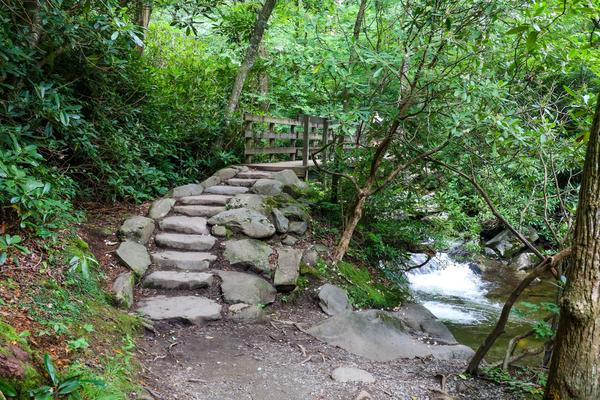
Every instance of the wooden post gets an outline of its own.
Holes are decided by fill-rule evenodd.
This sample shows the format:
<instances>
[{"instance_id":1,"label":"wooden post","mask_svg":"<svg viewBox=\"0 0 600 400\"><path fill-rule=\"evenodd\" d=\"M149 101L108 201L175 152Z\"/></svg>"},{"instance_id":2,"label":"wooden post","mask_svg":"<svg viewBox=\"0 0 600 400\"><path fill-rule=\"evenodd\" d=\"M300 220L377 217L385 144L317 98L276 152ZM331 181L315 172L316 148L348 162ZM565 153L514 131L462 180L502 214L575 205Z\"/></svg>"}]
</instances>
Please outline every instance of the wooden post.
<instances>
[{"instance_id":1,"label":"wooden post","mask_svg":"<svg viewBox=\"0 0 600 400\"><path fill-rule=\"evenodd\" d=\"M246 123L244 133L245 131L245 153L246 151L254 149L254 141L252 129L253 122L251 121L247 121ZM246 154L245 159L245 163L251 163L253 158L254 157L250 154Z\"/></svg>"},{"instance_id":2,"label":"wooden post","mask_svg":"<svg viewBox=\"0 0 600 400\"><path fill-rule=\"evenodd\" d=\"M291 160L295 162L297 154L297 133L295 129L295 125L290 125L290 134L292 138L291 141L291 146L289 146L294 148L293 154L292 152L291 156Z\"/></svg>"},{"instance_id":3,"label":"wooden post","mask_svg":"<svg viewBox=\"0 0 600 400\"><path fill-rule=\"evenodd\" d=\"M274 130L274 126L275 124L271 122L270 124L269 122L268 132L267 134L269 138L268 142L270 148L274 148L275 146L275 138L272 138L271 135L275 134ZM270 154L269 157L269 161L272 162L273 160L273 154Z\"/></svg>"},{"instance_id":4,"label":"wooden post","mask_svg":"<svg viewBox=\"0 0 600 400\"><path fill-rule=\"evenodd\" d=\"M309 149L310 119L310 115L303 115L303 123L304 127L303 134L303 157L302 164L304 169L305 179L306 181L308 178L308 165Z\"/></svg>"}]
</instances>

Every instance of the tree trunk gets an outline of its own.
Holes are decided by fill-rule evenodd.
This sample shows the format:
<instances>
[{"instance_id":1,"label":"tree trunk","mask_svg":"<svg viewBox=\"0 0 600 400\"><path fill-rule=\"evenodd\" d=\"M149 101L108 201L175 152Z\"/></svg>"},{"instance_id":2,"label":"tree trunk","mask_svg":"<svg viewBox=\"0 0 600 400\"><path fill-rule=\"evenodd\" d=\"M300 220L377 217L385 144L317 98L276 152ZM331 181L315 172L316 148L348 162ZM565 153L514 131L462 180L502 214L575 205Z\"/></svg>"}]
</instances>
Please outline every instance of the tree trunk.
<instances>
[{"instance_id":1,"label":"tree trunk","mask_svg":"<svg viewBox=\"0 0 600 400\"><path fill-rule=\"evenodd\" d=\"M573 256L567 271L567 281L561 302L560 318L548 381L544 398L548 400L595 400L600 399L600 181L600 97L599 99L589 140L584 168L573 240Z\"/></svg>"},{"instance_id":2,"label":"tree trunk","mask_svg":"<svg viewBox=\"0 0 600 400\"><path fill-rule=\"evenodd\" d=\"M267 113L270 107L270 103L267 98L269 89L269 76L267 70L263 69L260 73L258 77L258 83L260 96L264 98L260 104L260 108L263 112ZM268 53L264 46L260 46L259 50L259 54L261 58L265 59L268 57Z\"/></svg>"},{"instance_id":3,"label":"tree trunk","mask_svg":"<svg viewBox=\"0 0 600 400\"><path fill-rule=\"evenodd\" d=\"M258 53L260 44L267 26L268 21L276 4L276 0L266 0L262 8L258 14L255 26L250 39L245 58L238 71L232 90L226 111L226 119L228 120L238 107L241 94L247 77L256 60Z\"/></svg>"},{"instance_id":4,"label":"tree trunk","mask_svg":"<svg viewBox=\"0 0 600 400\"><path fill-rule=\"evenodd\" d=\"M356 198L352 208L352 211L344 229L343 233L334 254L333 260L336 264L343 259L347 251L354 232L359 222L362 217L365 204L367 197L367 191L362 190L357 193Z\"/></svg>"}]
</instances>

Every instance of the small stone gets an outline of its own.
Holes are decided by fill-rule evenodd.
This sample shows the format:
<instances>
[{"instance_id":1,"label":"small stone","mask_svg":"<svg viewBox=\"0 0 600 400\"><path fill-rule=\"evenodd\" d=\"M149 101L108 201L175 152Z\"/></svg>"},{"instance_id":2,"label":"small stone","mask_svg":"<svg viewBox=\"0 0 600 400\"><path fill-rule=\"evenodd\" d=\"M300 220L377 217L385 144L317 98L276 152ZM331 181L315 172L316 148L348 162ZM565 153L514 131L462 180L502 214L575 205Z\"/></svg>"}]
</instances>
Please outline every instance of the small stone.
<instances>
[{"instance_id":1,"label":"small stone","mask_svg":"<svg viewBox=\"0 0 600 400\"><path fill-rule=\"evenodd\" d=\"M160 246L179 250L202 251L210 250L214 245L216 240L213 236L207 235L193 235L169 233L158 233L155 238L155 242Z\"/></svg>"},{"instance_id":2,"label":"small stone","mask_svg":"<svg viewBox=\"0 0 600 400\"><path fill-rule=\"evenodd\" d=\"M214 271L222 280L221 288L223 293L224 300L229 304L244 303L256 305L264 305L272 303L275 300L276 292L275 288L265 280L255 275L246 273L230 271Z\"/></svg>"},{"instance_id":3,"label":"small stone","mask_svg":"<svg viewBox=\"0 0 600 400\"><path fill-rule=\"evenodd\" d=\"M115 280L112 286L112 290L116 301L121 307L128 308L133 304L133 289L135 282L135 275L131 272L127 272L119 275Z\"/></svg>"},{"instance_id":4,"label":"small stone","mask_svg":"<svg viewBox=\"0 0 600 400\"><path fill-rule=\"evenodd\" d=\"M252 323L259 322L264 320L264 308L256 305L252 305L243 303L238 303L230 306L229 309L230 319L234 321L241 322Z\"/></svg>"},{"instance_id":5,"label":"small stone","mask_svg":"<svg viewBox=\"0 0 600 400\"><path fill-rule=\"evenodd\" d=\"M294 233L298 235L305 235L303 234L307 232L308 226L307 222L303 221L291 221L289 224L288 232L290 233Z\"/></svg>"},{"instance_id":6,"label":"small stone","mask_svg":"<svg viewBox=\"0 0 600 400\"><path fill-rule=\"evenodd\" d=\"M160 229L166 231L171 231L179 233L196 234L201 234L205 235L209 234L206 218L202 217L174 216L172 216L164 219L159 222Z\"/></svg>"},{"instance_id":7,"label":"small stone","mask_svg":"<svg viewBox=\"0 0 600 400\"><path fill-rule=\"evenodd\" d=\"M330 284L326 284L321 286L318 293L319 305L324 312L328 315L333 316L337 315L352 309L349 303L347 294L345 290L337 286Z\"/></svg>"},{"instance_id":8,"label":"small stone","mask_svg":"<svg viewBox=\"0 0 600 400\"><path fill-rule=\"evenodd\" d=\"M268 245L261 241L252 239L242 239L240 240L231 240L223 243L225 250L223 254L224 258L233 266L240 266L249 268L254 271L262 274L267 277L271 277L271 270L269 261L269 257L273 254L273 249Z\"/></svg>"},{"instance_id":9,"label":"small stone","mask_svg":"<svg viewBox=\"0 0 600 400\"><path fill-rule=\"evenodd\" d=\"M145 246L133 241L126 241L121 243L116 252L117 257L128 267L139 276L143 276L151 263L150 256Z\"/></svg>"},{"instance_id":10,"label":"small stone","mask_svg":"<svg viewBox=\"0 0 600 400\"><path fill-rule=\"evenodd\" d=\"M150 218L155 219L159 219L163 218L168 215L175 204L176 203L175 199L171 198L163 198L165 199L160 199L153 202L148 214Z\"/></svg>"},{"instance_id":11,"label":"small stone","mask_svg":"<svg viewBox=\"0 0 600 400\"><path fill-rule=\"evenodd\" d=\"M144 287L150 288L171 289L183 290L188 289L188 290L208 287L212 285L214 279L212 274L200 272L159 271L155 271L149 275L144 279Z\"/></svg>"},{"instance_id":12,"label":"small stone","mask_svg":"<svg viewBox=\"0 0 600 400\"><path fill-rule=\"evenodd\" d=\"M252 187L252 192L258 194L270 196L274 196L282 193L283 189L283 185L281 182L271 179L258 179Z\"/></svg>"},{"instance_id":13,"label":"small stone","mask_svg":"<svg viewBox=\"0 0 600 400\"><path fill-rule=\"evenodd\" d=\"M364 370L356 368L350 367L340 367L333 370L331 374L332 379L338 382L346 383L347 382L372 383L376 381L372 374Z\"/></svg>"},{"instance_id":14,"label":"small stone","mask_svg":"<svg viewBox=\"0 0 600 400\"><path fill-rule=\"evenodd\" d=\"M206 191L206 189L220 184L221 183L221 179L218 177L213 175L202 182L201 184L204 189L205 193Z\"/></svg>"},{"instance_id":15,"label":"small stone","mask_svg":"<svg viewBox=\"0 0 600 400\"><path fill-rule=\"evenodd\" d=\"M202 194L204 187L200 184L189 184L187 185L180 186L173 189L169 192L170 196L175 197L193 196Z\"/></svg>"},{"instance_id":16,"label":"small stone","mask_svg":"<svg viewBox=\"0 0 600 400\"><path fill-rule=\"evenodd\" d=\"M131 240L143 244L147 243L154 231L155 227L153 219L141 216L135 216L127 219L123 224L119 230L118 235L122 240Z\"/></svg>"},{"instance_id":17,"label":"small stone","mask_svg":"<svg viewBox=\"0 0 600 400\"><path fill-rule=\"evenodd\" d=\"M223 237L227 236L227 229L225 226L219 225L214 225L211 230L211 231L214 236Z\"/></svg>"},{"instance_id":18,"label":"small stone","mask_svg":"<svg viewBox=\"0 0 600 400\"><path fill-rule=\"evenodd\" d=\"M283 214L280 210L275 208L272 212L274 224L276 229L278 233L285 233L288 231L289 227L289 221Z\"/></svg>"},{"instance_id":19,"label":"small stone","mask_svg":"<svg viewBox=\"0 0 600 400\"><path fill-rule=\"evenodd\" d=\"M225 181L232 178L238 173L237 169L231 168L223 168L215 173L214 175L218 177L221 181Z\"/></svg>"},{"instance_id":20,"label":"small stone","mask_svg":"<svg viewBox=\"0 0 600 400\"><path fill-rule=\"evenodd\" d=\"M299 276L299 270L302 253L300 250L289 248L282 248L277 248L278 256L277 268L274 277L274 285L277 290L285 292L291 291L296 287L296 283Z\"/></svg>"},{"instance_id":21,"label":"small stone","mask_svg":"<svg viewBox=\"0 0 600 400\"><path fill-rule=\"evenodd\" d=\"M174 297L156 296L141 301L138 311L142 314L153 320L185 320L195 324L201 324L206 321L221 319L221 305L212 300L203 297L195 296L178 296Z\"/></svg>"},{"instance_id":22,"label":"small stone","mask_svg":"<svg viewBox=\"0 0 600 400\"><path fill-rule=\"evenodd\" d=\"M294 246L299 240L298 238L292 235L286 235L282 240L282 244L289 246Z\"/></svg>"}]
</instances>

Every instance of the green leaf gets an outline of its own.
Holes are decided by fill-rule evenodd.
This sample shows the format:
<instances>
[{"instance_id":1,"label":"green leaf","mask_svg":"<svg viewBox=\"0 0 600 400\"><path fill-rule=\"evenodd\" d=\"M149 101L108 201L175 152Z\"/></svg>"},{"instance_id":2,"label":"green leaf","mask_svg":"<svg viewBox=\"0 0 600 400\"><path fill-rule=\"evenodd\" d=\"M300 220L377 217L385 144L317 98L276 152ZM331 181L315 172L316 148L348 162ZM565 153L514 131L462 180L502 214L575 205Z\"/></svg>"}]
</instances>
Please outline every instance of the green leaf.
<instances>
[{"instance_id":1,"label":"green leaf","mask_svg":"<svg viewBox=\"0 0 600 400\"><path fill-rule=\"evenodd\" d=\"M45 354L44 357L44 364L51 380L55 386L58 382L58 377L56 369L49 354Z\"/></svg>"},{"instance_id":2,"label":"green leaf","mask_svg":"<svg viewBox=\"0 0 600 400\"><path fill-rule=\"evenodd\" d=\"M119 34L118 30L117 32L116 30L115 32L113 32L111 36L111 40L114 41L118 38Z\"/></svg>"},{"instance_id":3,"label":"green leaf","mask_svg":"<svg viewBox=\"0 0 600 400\"><path fill-rule=\"evenodd\" d=\"M16 389L11 384L1 381L0 382L0 392L4 394L5 396L14 397L17 395Z\"/></svg>"},{"instance_id":4,"label":"green leaf","mask_svg":"<svg viewBox=\"0 0 600 400\"><path fill-rule=\"evenodd\" d=\"M517 27L515 27L511 29L504 34L508 35L518 34L520 33L528 30L530 26L526 25L521 25Z\"/></svg>"},{"instance_id":5,"label":"green leaf","mask_svg":"<svg viewBox=\"0 0 600 400\"><path fill-rule=\"evenodd\" d=\"M536 48L539 32L535 31L530 31L527 36L526 45L528 51L532 51Z\"/></svg>"}]
</instances>

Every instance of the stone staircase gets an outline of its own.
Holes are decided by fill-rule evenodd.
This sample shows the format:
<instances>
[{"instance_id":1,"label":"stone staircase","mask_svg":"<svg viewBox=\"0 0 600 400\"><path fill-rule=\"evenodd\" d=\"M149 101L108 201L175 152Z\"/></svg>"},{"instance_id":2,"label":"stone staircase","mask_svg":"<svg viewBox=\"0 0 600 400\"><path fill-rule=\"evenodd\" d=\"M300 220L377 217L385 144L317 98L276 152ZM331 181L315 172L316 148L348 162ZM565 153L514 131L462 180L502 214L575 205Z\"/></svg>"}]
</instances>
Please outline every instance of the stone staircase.
<instances>
[{"instance_id":1,"label":"stone staircase","mask_svg":"<svg viewBox=\"0 0 600 400\"><path fill-rule=\"evenodd\" d=\"M120 275L114 282L113 291L118 302L127 308L134 304L134 285L139 281L141 288L137 300L137 311L153 321L182 320L197 324L226 317L242 321L262 320L265 306L275 301L277 292L289 292L295 288L303 252L297 244L308 228L308 213L294 197L306 190L306 184L300 181L292 170L269 172L239 167L221 169L202 183L182 186L173 189L166 198L157 200L152 204L147 217L137 216L125 221L119 232L122 241L116 253L121 262L131 270Z\"/></svg>"}]
</instances>

